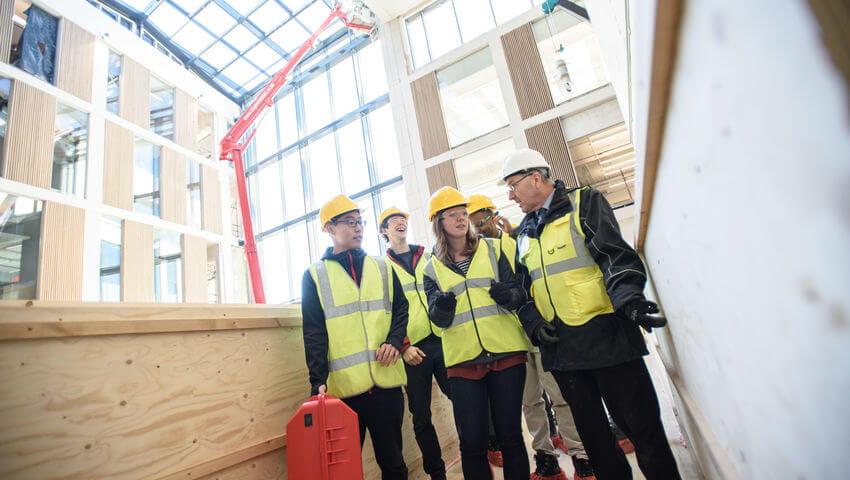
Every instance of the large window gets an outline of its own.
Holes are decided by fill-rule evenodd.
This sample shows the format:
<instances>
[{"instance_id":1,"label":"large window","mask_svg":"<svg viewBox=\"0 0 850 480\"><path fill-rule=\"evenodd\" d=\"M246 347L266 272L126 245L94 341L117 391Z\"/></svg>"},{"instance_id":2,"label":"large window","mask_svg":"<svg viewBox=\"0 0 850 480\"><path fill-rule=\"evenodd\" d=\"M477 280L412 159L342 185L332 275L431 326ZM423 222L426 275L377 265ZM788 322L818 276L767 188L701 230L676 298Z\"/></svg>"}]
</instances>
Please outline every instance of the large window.
<instances>
[{"instance_id":1,"label":"large window","mask_svg":"<svg viewBox=\"0 0 850 480\"><path fill-rule=\"evenodd\" d=\"M134 200L134 211L156 216L160 216L160 157L161 147L143 140L137 139L135 143L134 154L133 188Z\"/></svg>"},{"instance_id":2,"label":"large window","mask_svg":"<svg viewBox=\"0 0 850 480\"><path fill-rule=\"evenodd\" d=\"M58 102L55 120L53 157L52 178L51 183L52 189L65 193L81 196L84 194L88 139L88 114Z\"/></svg>"},{"instance_id":3,"label":"large window","mask_svg":"<svg viewBox=\"0 0 850 480\"><path fill-rule=\"evenodd\" d=\"M454 167L459 189L465 195L480 194L489 196L502 214L515 223L521 221L523 215L514 202L508 199L508 191L506 187L497 184L500 178L502 159L515 149L513 140L509 138L454 160Z\"/></svg>"},{"instance_id":4,"label":"large window","mask_svg":"<svg viewBox=\"0 0 850 480\"><path fill-rule=\"evenodd\" d=\"M4 159L1 155L4 150L8 119L8 108L11 85L11 79L0 77L0 171L2 171Z\"/></svg>"},{"instance_id":5,"label":"large window","mask_svg":"<svg viewBox=\"0 0 850 480\"><path fill-rule=\"evenodd\" d=\"M150 126L152 131L166 138L173 139L174 131L174 88L166 84L154 76L150 76Z\"/></svg>"},{"instance_id":6,"label":"large window","mask_svg":"<svg viewBox=\"0 0 850 480\"><path fill-rule=\"evenodd\" d=\"M634 202L635 160L634 148L630 141L628 131L624 123L615 125L572 140L568 144L570 154L580 184L590 186L602 192L610 204L615 206Z\"/></svg>"},{"instance_id":7,"label":"large window","mask_svg":"<svg viewBox=\"0 0 850 480\"><path fill-rule=\"evenodd\" d=\"M110 50L108 58L107 87L107 96L106 101L107 111L117 115L119 114L120 100L120 79L123 61L122 56Z\"/></svg>"},{"instance_id":8,"label":"large window","mask_svg":"<svg viewBox=\"0 0 850 480\"><path fill-rule=\"evenodd\" d=\"M508 124L508 119L497 76L489 49L485 48L476 52L436 73L450 145L453 147L497 129Z\"/></svg>"},{"instance_id":9,"label":"large window","mask_svg":"<svg viewBox=\"0 0 850 480\"><path fill-rule=\"evenodd\" d=\"M179 233L161 230L155 230L154 241L154 289L156 302L182 302L183 297L182 280L182 256L181 237Z\"/></svg>"},{"instance_id":10,"label":"large window","mask_svg":"<svg viewBox=\"0 0 850 480\"><path fill-rule=\"evenodd\" d=\"M39 250L42 214L42 202L30 199L0 193L0 300L11 299L36 299L37 276L39 259Z\"/></svg>"},{"instance_id":11,"label":"large window","mask_svg":"<svg viewBox=\"0 0 850 480\"><path fill-rule=\"evenodd\" d=\"M100 221L100 264L99 297L102 302L116 302L121 301L121 274L120 270L122 254L122 220L104 217Z\"/></svg>"}]
</instances>

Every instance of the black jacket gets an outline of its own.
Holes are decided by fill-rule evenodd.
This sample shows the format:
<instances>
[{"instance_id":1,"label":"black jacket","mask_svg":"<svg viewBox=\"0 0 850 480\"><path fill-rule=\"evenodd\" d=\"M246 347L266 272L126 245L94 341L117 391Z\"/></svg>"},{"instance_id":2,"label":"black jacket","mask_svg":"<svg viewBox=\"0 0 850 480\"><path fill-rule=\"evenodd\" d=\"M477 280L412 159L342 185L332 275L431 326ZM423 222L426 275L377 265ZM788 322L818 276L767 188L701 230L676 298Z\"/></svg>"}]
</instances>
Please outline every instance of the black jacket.
<instances>
[{"instance_id":1,"label":"black jacket","mask_svg":"<svg viewBox=\"0 0 850 480\"><path fill-rule=\"evenodd\" d=\"M556 345L546 344L540 345L543 366L545 370L571 370L597 368L628 362L648 353L643 337L638 326L622 318L617 313L598 315L582 326L569 326L559 321L555 322L560 340ZM615 311L634 299L642 299L646 280L646 273L643 263L633 248L623 239L612 208L601 192L590 187L580 190L581 199L579 215L582 228L585 234L585 245L603 273L606 289ZM542 226L573 211L574 207L567 194L575 189L568 189L558 180L549 210L541 221ZM518 235L526 234L533 238L538 238L542 228L533 228L534 212L526 215L515 231ZM526 291L530 291L531 280L526 269L518 263L517 273ZM534 329L526 323L526 331L530 333Z\"/></svg>"},{"instance_id":2,"label":"black jacket","mask_svg":"<svg viewBox=\"0 0 850 480\"><path fill-rule=\"evenodd\" d=\"M328 373L328 335L324 312L319 299L316 285L308 268L302 278L302 309L304 345L312 396L316 394L320 385L326 384ZM388 273L392 275L393 286L392 318L389 332L385 342L400 350L406 331L408 316L408 302L402 290L400 282L392 269L388 269ZM333 248L329 247L321 259L337 261L359 286L362 275L363 263L366 254L362 249L350 250L333 255ZM358 324L356 328L363 328Z\"/></svg>"}]
</instances>

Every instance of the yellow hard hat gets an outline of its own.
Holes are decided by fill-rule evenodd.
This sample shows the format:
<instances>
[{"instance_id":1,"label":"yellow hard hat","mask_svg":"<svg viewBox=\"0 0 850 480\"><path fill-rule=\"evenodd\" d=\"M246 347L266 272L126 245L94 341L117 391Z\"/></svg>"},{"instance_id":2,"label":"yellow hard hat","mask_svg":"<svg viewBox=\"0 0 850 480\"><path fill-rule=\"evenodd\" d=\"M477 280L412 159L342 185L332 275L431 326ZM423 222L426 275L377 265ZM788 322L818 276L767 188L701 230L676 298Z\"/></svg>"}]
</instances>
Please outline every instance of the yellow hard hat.
<instances>
[{"instance_id":1,"label":"yellow hard hat","mask_svg":"<svg viewBox=\"0 0 850 480\"><path fill-rule=\"evenodd\" d=\"M470 195L468 199L469 201L467 207L470 214L477 212L484 209L489 209L495 211L497 210L496 206L488 196L475 194L477 195Z\"/></svg>"},{"instance_id":2,"label":"yellow hard hat","mask_svg":"<svg viewBox=\"0 0 850 480\"><path fill-rule=\"evenodd\" d=\"M356 203L345 195L339 195L323 205L321 208L319 214L322 227L323 226L336 217L349 212L354 211L360 212L361 210Z\"/></svg>"},{"instance_id":3,"label":"yellow hard hat","mask_svg":"<svg viewBox=\"0 0 850 480\"><path fill-rule=\"evenodd\" d=\"M389 217L398 215L399 216L403 216L406 220L410 215L402 211L395 207L390 207L381 213L378 224L380 229Z\"/></svg>"},{"instance_id":4,"label":"yellow hard hat","mask_svg":"<svg viewBox=\"0 0 850 480\"><path fill-rule=\"evenodd\" d=\"M457 190L451 187L446 186L436 191L431 197L429 201L429 221L433 221L437 214L441 211L454 207L468 204L468 199Z\"/></svg>"}]
</instances>

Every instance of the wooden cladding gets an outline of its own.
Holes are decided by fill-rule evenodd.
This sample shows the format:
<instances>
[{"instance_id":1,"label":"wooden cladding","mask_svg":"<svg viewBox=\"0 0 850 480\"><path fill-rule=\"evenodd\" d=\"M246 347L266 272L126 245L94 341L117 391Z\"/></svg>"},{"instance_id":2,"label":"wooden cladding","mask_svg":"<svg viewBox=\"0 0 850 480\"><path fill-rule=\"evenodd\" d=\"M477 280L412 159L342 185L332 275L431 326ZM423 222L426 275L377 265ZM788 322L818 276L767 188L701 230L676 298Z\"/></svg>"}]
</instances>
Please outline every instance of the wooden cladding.
<instances>
[{"instance_id":1,"label":"wooden cladding","mask_svg":"<svg viewBox=\"0 0 850 480\"><path fill-rule=\"evenodd\" d=\"M445 186L449 186L454 188L458 188L453 161L447 161L426 169L426 175L429 187L429 191L432 195L437 190Z\"/></svg>"},{"instance_id":2,"label":"wooden cladding","mask_svg":"<svg viewBox=\"0 0 850 480\"><path fill-rule=\"evenodd\" d=\"M108 205L129 210L133 210L133 196L134 138L132 132L111 122L106 121L105 130L105 140L103 178L103 202Z\"/></svg>"},{"instance_id":3,"label":"wooden cladding","mask_svg":"<svg viewBox=\"0 0 850 480\"><path fill-rule=\"evenodd\" d=\"M162 149L160 178L162 183L161 196L161 219L186 225L186 208L187 189L186 184L187 160L172 149L163 147Z\"/></svg>"},{"instance_id":4,"label":"wooden cladding","mask_svg":"<svg viewBox=\"0 0 850 480\"><path fill-rule=\"evenodd\" d=\"M122 254L120 271L121 281L122 301L131 302L154 302L154 253L153 248L154 238L153 227L124 219L123 224Z\"/></svg>"},{"instance_id":5,"label":"wooden cladding","mask_svg":"<svg viewBox=\"0 0 850 480\"><path fill-rule=\"evenodd\" d=\"M422 151L425 160L450 150L435 72L432 72L410 83Z\"/></svg>"},{"instance_id":6,"label":"wooden cladding","mask_svg":"<svg viewBox=\"0 0 850 480\"><path fill-rule=\"evenodd\" d=\"M11 88L7 129L3 155L4 160L2 176L8 179L47 189L51 189L54 122L55 124L56 98L19 81L14 81Z\"/></svg>"},{"instance_id":7,"label":"wooden cladding","mask_svg":"<svg viewBox=\"0 0 850 480\"><path fill-rule=\"evenodd\" d=\"M13 19L15 0L0 0L0 62L9 63L13 31Z\"/></svg>"},{"instance_id":8,"label":"wooden cladding","mask_svg":"<svg viewBox=\"0 0 850 480\"><path fill-rule=\"evenodd\" d=\"M119 108L121 117L146 129L150 128L150 74L148 70L125 55L122 60L123 64L119 84L120 94Z\"/></svg>"},{"instance_id":9,"label":"wooden cladding","mask_svg":"<svg viewBox=\"0 0 850 480\"><path fill-rule=\"evenodd\" d=\"M183 260L184 302L191 303L207 303L207 284L206 280L207 272L207 249L206 240L201 238L183 234Z\"/></svg>"},{"instance_id":10,"label":"wooden cladding","mask_svg":"<svg viewBox=\"0 0 850 480\"><path fill-rule=\"evenodd\" d=\"M530 22L507 33L501 37L514 91L522 119L526 119L555 107L534 36Z\"/></svg>"},{"instance_id":11,"label":"wooden cladding","mask_svg":"<svg viewBox=\"0 0 850 480\"><path fill-rule=\"evenodd\" d=\"M37 287L37 298L41 300L53 300L82 301L83 267L85 213L82 209L53 202L45 202L42 220Z\"/></svg>"},{"instance_id":12,"label":"wooden cladding","mask_svg":"<svg viewBox=\"0 0 850 480\"><path fill-rule=\"evenodd\" d=\"M187 93L177 88L175 90L175 143L184 147L193 152L197 151L198 111L198 103L196 99Z\"/></svg>"},{"instance_id":13,"label":"wooden cladding","mask_svg":"<svg viewBox=\"0 0 850 480\"><path fill-rule=\"evenodd\" d=\"M60 37L58 43L58 50L56 58L56 86L88 102L92 100L93 75L95 40L95 36L63 18L60 21Z\"/></svg>"},{"instance_id":14,"label":"wooden cladding","mask_svg":"<svg viewBox=\"0 0 850 480\"><path fill-rule=\"evenodd\" d=\"M578 183L561 126L558 119L553 119L524 131L525 132L529 148L539 151L551 166L553 178L560 179L569 187L577 187Z\"/></svg>"},{"instance_id":15,"label":"wooden cladding","mask_svg":"<svg viewBox=\"0 0 850 480\"><path fill-rule=\"evenodd\" d=\"M202 221L204 229L214 233L222 234L221 190L217 168L206 165L201 165L201 192L202 214Z\"/></svg>"}]
</instances>

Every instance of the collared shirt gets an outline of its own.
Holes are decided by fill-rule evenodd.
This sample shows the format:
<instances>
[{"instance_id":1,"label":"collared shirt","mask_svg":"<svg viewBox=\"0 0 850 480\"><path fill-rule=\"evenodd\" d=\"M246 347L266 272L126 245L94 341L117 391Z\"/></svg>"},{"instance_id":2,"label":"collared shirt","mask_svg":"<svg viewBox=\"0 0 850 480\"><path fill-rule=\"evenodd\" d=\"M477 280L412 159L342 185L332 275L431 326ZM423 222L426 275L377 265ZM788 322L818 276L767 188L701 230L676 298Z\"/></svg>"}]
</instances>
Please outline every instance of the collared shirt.
<instances>
[{"instance_id":1,"label":"collared shirt","mask_svg":"<svg viewBox=\"0 0 850 480\"><path fill-rule=\"evenodd\" d=\"M543 205L542 204L541 209L546 208L544 209L549 209L553 200L555 192L555 188L553 190L547 198Z\"/></svg>"}]
</instances>

